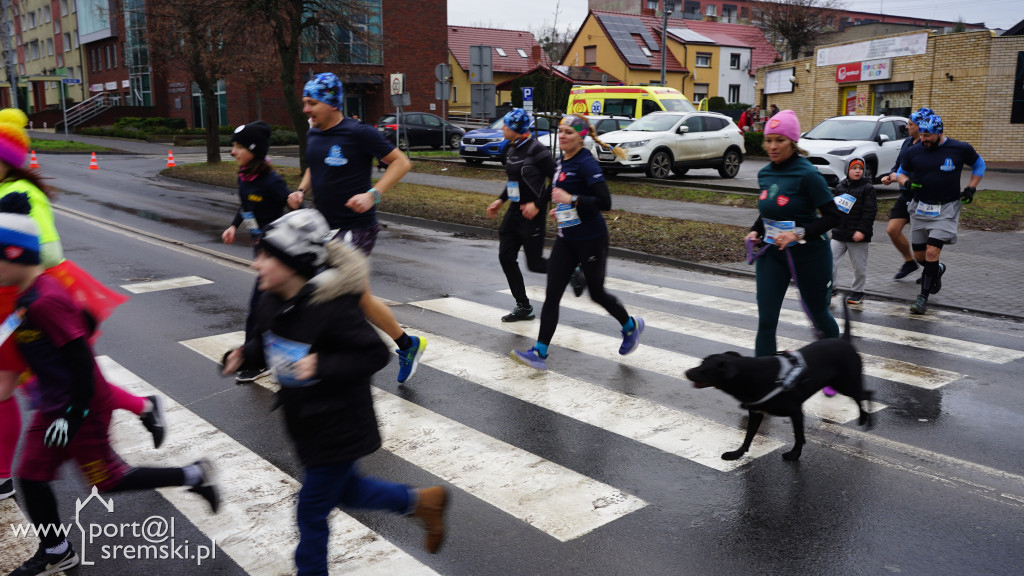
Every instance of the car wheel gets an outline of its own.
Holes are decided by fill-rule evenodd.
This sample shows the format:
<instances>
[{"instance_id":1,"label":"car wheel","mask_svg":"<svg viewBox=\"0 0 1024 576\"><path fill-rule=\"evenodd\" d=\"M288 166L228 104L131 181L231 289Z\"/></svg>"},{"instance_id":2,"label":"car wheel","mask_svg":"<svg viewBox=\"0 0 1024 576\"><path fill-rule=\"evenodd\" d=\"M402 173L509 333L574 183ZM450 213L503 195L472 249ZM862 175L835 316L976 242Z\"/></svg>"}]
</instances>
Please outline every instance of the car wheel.
<instances>
[{"instance_id":1,"label":"car wheel","mask_svg":"<svg viewBox=\"0 0 1024 576\"><path fill-rule=\"evenodd\" d=\"M659 150L652 153L645 171L648 177L662 179L667 178L671 173L672 159L669 153L663 150Z\"/></svg>"},{"instance_id":2,"label":"car wheel","mask_svg":"<svg viewBox=\"0 0 1024 576\"><path fill-rule=\"evenodd\" d=\"M482 159L472 158L465 158L465 161L467 165L478 165L482 164L483 160Z\"/></svg>"},{"instance_id":3,"label":"car wheel","mask_svg":"<svg viewBox=\"0 0 1024 576\"><path fill-rule=\"evenodd\" d=\"M721 177L726 178L734 178L738 174L742 160L740 154L735 150L728 150L724 156L721 165L718 170Z\"/></svg>"},{"instance_id":4,"label":"car wheel","mask_svg":"<svg viewBox=\"0 0 1024 576\"><path fill-rule=\"evenodd\" d=\"M449 148L455 149L459 148L462 137L462 135L456 133L450 135L448 140Z\"/></svg>"},{"instance_id":5,"label":"car wheel","mask_svg":"<svg viewBox=\"0 0 1024 576\"><path fill-rule=\"evenodd\" d=\"M399 140L398 146L400 150L404 151L408 151L409 149L409 142L407 137L400 137Z\"/></svg>"}]
</instances>

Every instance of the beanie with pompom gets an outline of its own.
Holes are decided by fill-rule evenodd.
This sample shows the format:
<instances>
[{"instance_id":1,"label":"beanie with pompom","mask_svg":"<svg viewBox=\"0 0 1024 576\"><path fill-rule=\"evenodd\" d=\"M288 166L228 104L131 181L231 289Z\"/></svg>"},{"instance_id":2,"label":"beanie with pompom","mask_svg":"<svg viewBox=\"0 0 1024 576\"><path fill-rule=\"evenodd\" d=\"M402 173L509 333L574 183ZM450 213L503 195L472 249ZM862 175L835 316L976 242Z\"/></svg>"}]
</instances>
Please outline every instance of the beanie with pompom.
<instances>
[{"instance_id":1,"label":"beanie with pompom","mask_svg":"<svg viewBox=\"0 0 1024 576\"><path fill-rule=\"evenodd\" d=\"M28 119L24 112L15 108L7 108L0 111L0 160L13 167L22 167L25 162L30 142L26 127L28 123Z\"/></svg>"}]
</instances>

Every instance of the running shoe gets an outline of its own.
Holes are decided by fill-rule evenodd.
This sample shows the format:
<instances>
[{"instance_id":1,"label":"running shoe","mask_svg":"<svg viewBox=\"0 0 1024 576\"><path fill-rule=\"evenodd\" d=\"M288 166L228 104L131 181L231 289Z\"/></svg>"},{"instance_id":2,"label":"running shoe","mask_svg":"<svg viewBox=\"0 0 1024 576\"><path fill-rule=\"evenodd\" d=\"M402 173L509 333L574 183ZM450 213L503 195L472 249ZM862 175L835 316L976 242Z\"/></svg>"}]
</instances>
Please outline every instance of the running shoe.
<instances>
[{"instance_id":1,"label":"running shoe","mask_svg":"<svg viewBox=\"0 0 1024 576\"><path fill-rule=\"evenodd\" d=\"M857 305L862 304L864 297L864 292L852 292L847 295L846 301L848 304L852 304Z\"/></svg>"},{"instance_id":2,"label":"running shoe","mask_svg":"<svg viewBox=\"0 0 1024 576\"><path fill-rule=\"evenodd\" d=\"M575 297L580 297L583 293L586 287L586 283L584 275L580 267L578 265L574 270L571 277L571 283Z\"/></svg>"},{"instance_id":3,"label":"running shoe","mask_svg":"<svg viewBox=\"0 0 1024 576\"><path fill-rule=\"evenodd\" d=\"M528 305L517 304L514 310L509 314L502 317L502 322L511 322L535 319L534 313L532 305L526 304Z\"/></svg>"},{"instance_id":4,"label":"running shoe","mask_svg":"<svg viewBox=\"0 0 1024 576\"><path fill-rule=\"evenodd\" d=\"M398 349L396 352L399 358L399 370L397 380L400 383L404 383L410 379L415 373L418 367L419 361L427 346L427 342L426 338L411 336L412 344L408 349L404 350Z\"/></svg>"},{"instance_id":5,"label":"running shoe","mask_svg":"<svg viewBox=\"0 0 1024 576\"><path fill-rule=\"evenodd\" d=\"M535 347L532 347L524 353L518 350L513 350L510 355L510 357L532 368L543 371L546 370L546 360L547 356L541 356Z\"/></svg>"},{"instance_id":6,"label":"running shoe","mask_svg":"<svg viewBox=\"0 0 1024 576\"><path fill-rule=\"evenodd\" d=\"M160 448L164 440L166 429L166 420L164 410L162 396L153 395L148 397L153 408L149 411L144 413L139 416L140 421L151 434L153 438L154 448Z\"/></svg>"},{"instance_id":7,"label":"running shoe","mask_svg":"<svg viewBox=\"0 0 1024 576\"><path fill-rule=\"evenodd\" d=\"M635 325L633 329L629 331L621 330L623 341L619 351L619 355L627 355L631 353L638 347L641 335L644 329L644 322L642 318L638 317L633 318Z\"/></svg>"},{"instance_id":8,"label":"running shoe","mask_svg":"<svg viewBox=\"0 0 1024 576\"><path fill-rule=\"evenodd\" d=\"M837 391L833 388L829 386L825 386L822 391L825 396L830 397L834 397L837 393Z\"/></svg>"},{"instance_id":9,"label":"running shoe","mask_svg":"<svg viewBox=\"0 0 1024 576\"><path fill-rule=\"evenodd\" d=\"M947 268L945 264L939 262L939 273L934 279L930 290L930 294L937 294L941 289L942 285L941 280Z\"/></svg>"},{"instance_id":10,"label":"running shoe","mask_svg":"<svg viewBox=\"0 0 1024 576\"><path fill-rule=\"evenodd\" d=\"M8 478L0 482L0 500L6 499L14 495L15 491L12 478Z\"/></svg>"},{"instance_id":11,"label":"running shoe","mask_svg":"<svg viewBox=\"0 0 1024 576\"><path fill-rule=\"evenodd\" d=\"M927 297L923 295L918 295L916 300L910 307L910 311L912 314L919 315L925 314L927 307Z\"/></svg>"},{"instance_id":12,"label":"running shoe","mask_svg":"<svg viewBox=\"0 0 1024 576\"><path fill-rule=\"evenodd\" d=\"M894 277L894 280L898 280L903 278L909 275L914 272L919 268L919 264L914 260L910 260L905 262L904 263Z\"/></svg>"},{"instance_id":13,"label":"running shoe","mask_svg":"<svg viewBox=\"0 0 1024 576\"><path fill-rule=\"evenodd\" d=\"M199 484L189 488L188 491L196 494L202 497L209 503L212 513L216 514L219 510L220 502L220 498L219 489L216 482L214 466L207 458L203 458L193 463L200 468L201 475Z\"/></svg>"},{"instance_id":14,"label":"running shoe","mask_svg":"<svg viewBox=\"0 0 1024 576\"><path fill-rule=\"evenodd\" d=\"M40 543L36 554L19 567L9 574L12 576L46 576L66 570L79 564L80 560L70 542L67 542L68 547L65 552L57 554L47 553L44 545Z\"/></svg>"},{"instance_id":15,"label":"running shoe","mask_svg":"<svg viewBox=\"0 0 1024 576\"><path fill-rule=\"evenodd\" d=\"M259 369L241 370L236 376L235 383L250 383L260 378L271 374L271 370L268 368L263 368Z\"/></svg>"}]
</instances>

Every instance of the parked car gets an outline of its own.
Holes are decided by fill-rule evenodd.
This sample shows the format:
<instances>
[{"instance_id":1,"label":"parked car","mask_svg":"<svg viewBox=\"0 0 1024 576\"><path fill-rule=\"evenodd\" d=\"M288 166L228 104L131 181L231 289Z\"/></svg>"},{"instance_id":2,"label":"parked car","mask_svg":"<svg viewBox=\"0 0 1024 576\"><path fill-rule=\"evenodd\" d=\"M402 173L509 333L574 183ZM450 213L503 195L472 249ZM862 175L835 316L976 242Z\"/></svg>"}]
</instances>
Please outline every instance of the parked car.
<instances>
[{"instance_id":1,"label":"parked car","mask_svg":"<svg viewBox=\"0 0 1024 576\"><path fill-rule=\"evenodd\" d=\"M453 149L458 148L465 130L434 114L419 112L403 112L400 118L395 114L388 114L381 117L376 124L377 129L391 142L395 142L395 132L399 131L398 142L398 147L403 150L407 150L412 146L430 146L434 148L441 148L445 143Z\"/></svg>"},{"instance_id":2,"label":"parked car","mask_svg":"<svg viewBox=\"0 0 1024 576\"><path fill-rule=\"evenodd\" d=\"M838 116L826 119L801 136L798 145L809 153L808 158L823 176L830 187L835 187L845 176L849 160L854 157L865 158L865 172L863 178L875 183L894 165L906 133L907 118L896 116Z\"/></svg>"},{"instance_id":3,"label":"parked car","mask_svg":"<svg viewBox=\"0 0 1024 576\"><path fill-rule=\"evenodd\" d=\"M620 130L624 128L635 120L632 118L621 116L609 116L596 115L592 116L587 116L593 126L598 137L602 137L606 133ZM557 132L553 131L545 136L538 137L538 141L550 149L557 149L558 145L557 136ZM588 135L584 140L584 147L593 152L594 146L594 140Z\"/></svg>"},{"instance_id":4,"label":"parked car","mask_svg":"<svg viewBox=\"0 0 1024 576\"><path fill-rule=\"evenodd\" d=\"M651 178L666 178L672 173L682 176L691 168L716 168L724 179L736 177L744 158L745 147L743 134L729 117L715 112L654 112L636 120L622 130L605 134L600 138L611 147L617 145L625 150L627 158L621 159L615 156L609 147L597 147L597 159L608 175L624 171L643 171Z\"/></svg>"},{"instance_id":5,"label":"parked car","mask_svg":"<svg viewBox=\"0 0 1024 576\"><path fill-rule=\"evenodd\" d=\"M497 161L504 164L506 159L508 141L504 139L502 128L504 124L503 117L493 122L490 126L469 131L464 135L459 148L459 154L469 164L479 164L486 160ZM535 125L531 133L537 138L550 134L550 122L547 118L537 116L535 120Z\"/></svg>"}]
</instances>

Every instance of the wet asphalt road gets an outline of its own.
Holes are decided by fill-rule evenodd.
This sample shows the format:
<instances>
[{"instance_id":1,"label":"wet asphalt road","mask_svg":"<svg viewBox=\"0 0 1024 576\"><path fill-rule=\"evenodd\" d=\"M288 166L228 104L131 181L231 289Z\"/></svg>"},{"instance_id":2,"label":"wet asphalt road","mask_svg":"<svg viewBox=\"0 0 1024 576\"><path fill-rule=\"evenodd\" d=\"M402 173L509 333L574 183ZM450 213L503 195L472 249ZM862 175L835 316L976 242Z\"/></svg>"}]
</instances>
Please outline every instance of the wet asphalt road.
<instances>
[{"instance_id":1,"label":"wet asphalt road","mask_svg":"<svg viewBox=\"0 0 1024 576\"><path fill-rule=\"evenodd\" d=\"M1018 385L1024 357L997 362L985 356L985 349L1024 352L1024 328L1020 324L951 313L937 314L922 322L890 313L885 303L868 303L854 314L860 352L896 362L891 378L867 377L881 408L873 430L808 417L808 444L799 463L782 462L779 448L726 473L610 430L611 415L585 422L586 403L561 411L473 382L472 374L426 365L406 387L396 385L394 361L375 377L376 388L642 501L645 505L564 542L483 496L490 488L454 488L449 540L440 555L428 556L420 548L421 532L405 519L378 513L352 513L357 520L438 574L1016 574L1024 561L1024 469L1018 444L1024 430L1024 393ZM270 392L217 377L214 363L181 345L181 341L241 330L254 275L243 267L191 250L192 245L246 259L251 253L246 245L224 246L219 238L236 204L233 192L147 178L162 167L159 158L140 156L102 158L102 171L86 171L87 158L50 156L43 171L64 191L58 205L190 245L178 248L62 212L56 217L67 255L110 286L197 275L213 283L134 296L106 324L97 349L292 478L300 472L270 407ZM431 301L466 302L503 310L513 305L496 260L496 241L390 223L380 238L373 259L374 293L393 302L396 316L413 334L425 331L499 355L532 344L531 330L520 336L476 321L471 312L447 315L422 303ZM671 318L650 321L642 346L699 358L729 348L749 355L751 347L724 343L755 328L753 318L719 306L702 306L695 295L753 303L752 282L614 259L608 276L659 288L619 294L626 307L703 323L692 329L673 327ZM595 387L736 429L745 421L734 399L714 390L695 390L675 371L623 364L612 349L573 349L574 329L617 338L617 325L604 314L570 308L566 301L552 347L551 370ZM106 560L77 574L247 574L245 557L224 550L205 565L161 560ZM125 522L151 515L177 518L178 540L209 541L205 528L156 493L118 495L118 518ZM365 472L416 485L462 483L383 449L365 460ZM78 477L68 468L58 487L65 519L74 513L73 498L88 495ZM192 454L146 450L125 454L129 462L186 463ZM914 376L913 365L954 376L933 390L899 381ZM785 446L793 441L788 421L768 420L761 432ZM806 340L806 325L782 324L779 336ZM900 345L872 337L888 330L910 331ZM933 350L916 345L914 338L944 337ZM236 483L238 470L221 470L226 492ZM530 377L508 383L514 390L538 384ZM675 301L658 293L675 290L691 295ZM543 277L526 273L527 285L543 286ZM287 491L267 485L267 492L287 498ZM0 570L15 565L4 551ZM640 422L654 415L640 411L632 416ZM274 517L263 521L291 523L292 517ZM974 355L946 351L977 348ZM187 437L191 431L174 429L171 434ZM246 527L257 538L262 525Z\"/></svg>"}]
</instances>

